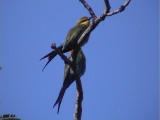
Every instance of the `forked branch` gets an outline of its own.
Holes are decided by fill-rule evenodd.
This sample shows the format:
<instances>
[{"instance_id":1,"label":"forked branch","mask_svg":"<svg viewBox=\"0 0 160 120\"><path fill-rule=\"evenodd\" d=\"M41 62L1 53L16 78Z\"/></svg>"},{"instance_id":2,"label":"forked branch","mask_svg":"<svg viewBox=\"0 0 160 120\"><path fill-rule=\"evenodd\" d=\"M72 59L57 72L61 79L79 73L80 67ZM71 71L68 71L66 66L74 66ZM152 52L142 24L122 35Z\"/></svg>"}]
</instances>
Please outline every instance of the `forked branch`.
<instances>
[{"instance_id":1,"label":"forked branch","mask_svg":"<svg viewBox=\"0 0 160 120\"><path fill-rule=\"evenodd\" d=\"M105 4L105 9L101 15L95 19L96 18L93 18L93 22L91 23L87 29L82 35L78 41L78 46L82 44L83 42L90 34L97 26L100 22L104 21L107 16L111 16L121 12L125 10L125 9L129 4L131 0L126 0L124 4L120 6L120 8L114 11L110 12L110 7L111 9L110 5L109 0L104 0ZM85 0L79 0L84 2L80 2L86 7L84 8L89 8L87 7L91 8ZM91 9L87 9L91 15L91 12L95 14L93 10Z\"/></svg>"},{"instance_id":2,"label":"forked branch","mask_svg":"<svg viewBox=\"0 0 160 120\"><path fill-rule=\"evenodd\" d=\"M93 19L94 21L96 18L96 16L94 12L87 2L84 0L79 0L89 12L91 16Z\"/></svg>"},{"instance_id":3,"label":"forked branch","mask_svg":"<svg viewBox=\"0 0 160 120\"><path fill-rule=\"evenodd\" d=\"M82 35L78 41L78 42L75 48L78 48L76 47L83 45L81 44L85 42L84 41L90 34L98 25L100 22L104 21L107 16L111 16L121 12L125 10L125 9L129 4L131 0L126 0L124 4L120 6L120 8L111 12L110 11L111 7L109 1L110 0L104 0L105 6L105 8L101 15L98 17L96 17L96 15L90 5L84 0L79 0L84 6L88 11L93 19L93 21L89 26L87 29ZM74 120L81 120L82 109L82 105L81 105L83 98L83 94L81 82L79 78L76 79L77 93L76 102L75 109ZM82 97L79 97L80 96Z\"/></svg>"}]
</instances>

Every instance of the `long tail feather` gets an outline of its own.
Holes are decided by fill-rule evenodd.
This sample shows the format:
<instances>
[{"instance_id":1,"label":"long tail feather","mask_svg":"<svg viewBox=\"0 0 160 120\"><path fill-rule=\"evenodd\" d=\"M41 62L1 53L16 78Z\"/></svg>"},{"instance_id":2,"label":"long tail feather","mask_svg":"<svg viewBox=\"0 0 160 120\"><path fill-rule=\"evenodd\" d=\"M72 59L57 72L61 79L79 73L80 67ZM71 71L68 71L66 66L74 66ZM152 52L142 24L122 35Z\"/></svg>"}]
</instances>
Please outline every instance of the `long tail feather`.
<instances>
[{"instance_id":1,"label":"long tail feather","mask_svg":"<svg viewBox=\"0 0 160 120\"><path fill-rule=\"evenodd\" d=\"M43 67L42 71L43 71L53 58L57 55L56 51L53 50L53 51L49 53L40 59L41 60L47 58L48 58L48 60L44 67ZM57 48L61 51L62 51L63 45L61 45Z\"/></svg>"},{"instance_id":2,"label":"long tail feather","mask_svg":"<svg viewBox=\"0 0 160 120\"><path fill-rule=\"evenodd\" d=\"M58 103L58 107L57 114L59 113L61 103L65 92L67 88L63 86L62 85L61 91L60 89L59 95L54 105L53 104L53 109Z\"/></svg>"},{"instance_id":3,"label":"long tail feather","mask_svg":"<svg viewBox=\"0 0 160 120\"><path fill-rule=\"evenodd\" d=\"M40 59L41 60L47 58L48 58L48 60L44 67L43 66L42 72L45 68L50 62L57 54L55 51L53 51L51 52Z\"/></svg>"}]
</instances>

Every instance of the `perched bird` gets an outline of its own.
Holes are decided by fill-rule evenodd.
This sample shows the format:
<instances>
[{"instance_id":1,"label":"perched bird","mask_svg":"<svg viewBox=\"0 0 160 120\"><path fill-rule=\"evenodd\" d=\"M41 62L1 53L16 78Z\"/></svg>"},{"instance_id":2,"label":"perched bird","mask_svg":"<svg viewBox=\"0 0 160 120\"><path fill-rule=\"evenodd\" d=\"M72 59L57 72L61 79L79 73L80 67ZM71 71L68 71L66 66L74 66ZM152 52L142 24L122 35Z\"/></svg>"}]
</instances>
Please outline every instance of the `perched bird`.
<instances>
[{"instance_id":1,"label":"perched bird","mask_svg":"<svg viewBox=\"0 0 160 120\"><path fill-rule=\"evenodd\" d=\"M83 16L85 17L81 17L78 21L76 25L77 26L75 26L69 30L68 34L67 35L63 44L58 47L58 48L62 53L69 52L71 50L73 50L76 44L81 36L85 31L88 27L89 26L91 17L90 18ZM41 58L40 60L47 58L48 58L48 60L44 67L42 71L43 71L48 64L57 54L54 50L53 51ZM82 46L88 41L89 37L85 39L85 41L80 47Z\"/></svg>"},{"instance_id":2,"label":"perched bird","mask_svg":"<svg viewBox=\"0 0 160 120\"><path fill-rule=\"evenodd\" d=\"M63 86L62 86L60 91L59 94L59 95L53 107L54 108L58 103L58 108L57 115L59 112L60 106L65 92L68 87L74 82L75 78L75 76L72 70L68 64L66 64L65 67L64 71L64 75ZM77 71L80 77L81 76L84 74L86 67L86 59L84 55L84 54L81 49L80 49L78 53L77 54L76 60L75 62ZM69 59L72 61L72 57L70 55Z\"/></svg>"}]
</instances>

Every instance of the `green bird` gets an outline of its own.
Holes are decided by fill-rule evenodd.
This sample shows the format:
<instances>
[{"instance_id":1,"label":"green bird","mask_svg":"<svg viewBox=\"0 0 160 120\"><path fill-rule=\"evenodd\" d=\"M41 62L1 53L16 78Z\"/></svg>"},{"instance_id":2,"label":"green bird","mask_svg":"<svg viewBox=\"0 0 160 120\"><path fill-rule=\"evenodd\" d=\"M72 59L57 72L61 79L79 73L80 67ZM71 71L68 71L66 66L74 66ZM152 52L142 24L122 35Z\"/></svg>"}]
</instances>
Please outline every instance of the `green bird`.
<instances>
[{"instance_id":1,"label":"green bird","mask_svg":"<svg viewBox=\"0 0 160 120\"><path fill-rule=\"evenodd\" d=\"M59 50L63 53L70 52L68 51L73 50L76 44L81 36L85 31L88 27L89 26L91 17L89 18L85 16L83 17L81 17L78 21L76 25L77 26L75 26L69 30L68 34L67 35L63 44L58 47ZM43 69L42 68L42 72L48 64L57 54L54 50L53 51L49 53L40 59L41 60L47 58L48 58L48 60ZM88 36L85 41L80 47L82 46L88 41L89 37Z\"/></svg>"},{"instance_id":2,"label":"green bird","mask_svg":"<svg viewBox=\"0 0 160 120\"><path fill-rule=\"evenodd\" d=\"M72 70L68 64L66 64L65 67L64 71L64 75L63 86L62 86L60 91L59 94L59 95L53 107L54 108L58 103L58 108L57 115L59 112L60 106L65 92L68 87L75 81L75 75L74 75ZM76 68L79 75L82 76L84 74L86 67L86 59L82 50L80 49L78 53L77 52L76 62L75 60L76 64ZM72 57L71 56L69 57L70 61L72 61Z\"/></svg>"}]
</instances>

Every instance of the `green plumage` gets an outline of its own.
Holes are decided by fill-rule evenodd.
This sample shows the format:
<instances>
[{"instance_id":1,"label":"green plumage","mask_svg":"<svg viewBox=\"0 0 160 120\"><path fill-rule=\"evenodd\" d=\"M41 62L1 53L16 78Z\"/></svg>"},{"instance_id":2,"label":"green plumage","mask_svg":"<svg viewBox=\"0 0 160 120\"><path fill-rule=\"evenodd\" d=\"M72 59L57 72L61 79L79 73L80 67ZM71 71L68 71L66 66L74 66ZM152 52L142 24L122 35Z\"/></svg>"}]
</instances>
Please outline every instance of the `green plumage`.
<instances>
[{"instance_id":1,"label":"green plumage","mask_svg":"<svg viewBox=\"0 0 160 120\"><path fill-rule=\"evenodd\" d=\"M79 39L88 27L90 23L90 18L86 17L82 17L78 20L77 25L70 29L67 35L63 44L58 47L58 49L63 53L71 51L69 50L74 50L77 43ZM65 67L64 72L64 76L63 85L61 89L58 97L53 107L58 104L58 109L57 113L59 112L60 106L65 92L68 87L73 83L75 79L75 75L74 75L72 70L68 64L66 64ZM84 74L86 67L86 60L84 55L81 49L80 49L78 53L77 52L76 65L77 71L80 76L82 76ZM40 60L47 58L48 58L48 60L46 64L43 69L44 71L44 69L48 64L57 54L54 50L53 51L41 58ZM88 40L89 36L85 40L79 47L82 47ZM72 58L70 57L69 58L72 62Z\"/></svg>"},{"instance_id":2,"label":"green plumage","mask_svg":"<svg viewBox=\"0 0 160 120\"><path fill-rule=\"evenodd\" d=\"M81 17L78 21L76 25L77 26L75 26L69 30L68 34L67 35L63 44L58 47L58 48L62 53L69 52L71 50L73 50L77 42L81 36L85 31L88 27L90 23L90 18L86 17ZM44 69L48 64L57 54L54 50L53 51L41 58L40 60L47 58L48 58L48 60L46 64L43 69L44 71ZM85 41L80 47L85 44L88 40L89 36Z\"/></svg>"},{"instance_id":3,"label":"green plumage","mask_svg":"<svg viewBox=\"0 0 160 120\"><path fill-rule=\"evenodd\" d=\"M76 44L81 36L88 27L87 25L79 24L77 25L71 29L68 33L64 43L63 46L62 51L66 52L67 50L67 52L73 49ZM88 40L87 38L86 43Z\"/></svg>"},{"instance_id":4,"label":"green plumage","mask_svg":"<svg viewBox=\"0 0 160 120\"><path fill-rule=\"evenodd\" d=\"M57 115L59 112L60 106L65 92L68 87L75 81L75 75L74 75L72 70L68 64L65 65L64 74L64 78L63 85L61 89L58 97L53 107L58 104L58 108ZM83 50L80 50L77 55L76 62L76 68L79 75L82 76L84 74L86 67L86 59L82 51ZM70 57L69 58L72 62L72 58Z\"/></svg>"}]
</instances>

